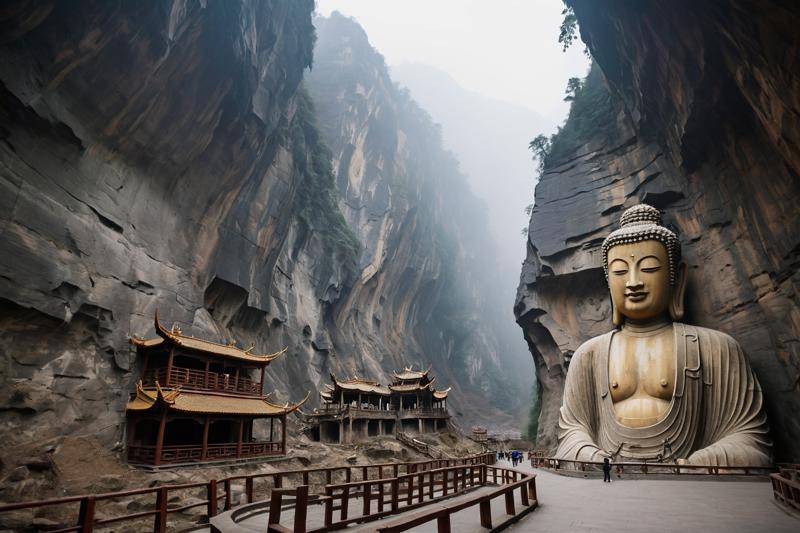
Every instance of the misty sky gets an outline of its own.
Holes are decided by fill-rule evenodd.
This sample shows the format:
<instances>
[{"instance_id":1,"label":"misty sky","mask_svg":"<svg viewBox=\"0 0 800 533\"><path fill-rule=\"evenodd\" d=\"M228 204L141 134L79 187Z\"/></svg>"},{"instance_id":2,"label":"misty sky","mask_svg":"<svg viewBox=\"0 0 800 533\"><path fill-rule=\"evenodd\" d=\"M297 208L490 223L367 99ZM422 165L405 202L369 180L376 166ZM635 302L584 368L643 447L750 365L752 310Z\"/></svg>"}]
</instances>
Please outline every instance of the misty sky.
<instances>
[{"instance_id":1,"label":"misty sky","mask_svg":"<svg viewBox=\"0 0 800 533\"><path fill-rule=\"evenodd\" d=\"M355 18L364 28L372 44L386 59L388 65L393 66L405 62L429 64L447 72L462 86L490 98L503 100L525 106L548 118L555 124L560 124L568 111L568 104L562 100L567 79L574 76L583 77L588 69L588 60L582 53L582 42L563 53L557 40L564 6L559 0L317 0L318 12L326 16L334 10Z\"/></svg>"}]
</instances>

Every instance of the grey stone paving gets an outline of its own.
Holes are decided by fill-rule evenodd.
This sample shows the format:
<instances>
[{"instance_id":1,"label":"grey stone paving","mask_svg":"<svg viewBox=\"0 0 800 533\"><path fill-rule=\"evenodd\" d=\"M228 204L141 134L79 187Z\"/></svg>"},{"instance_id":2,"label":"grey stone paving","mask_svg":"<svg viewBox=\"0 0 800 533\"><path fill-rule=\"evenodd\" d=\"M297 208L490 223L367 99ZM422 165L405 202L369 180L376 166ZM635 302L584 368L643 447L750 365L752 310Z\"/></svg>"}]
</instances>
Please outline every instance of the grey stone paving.
<instances>
[{"instance_id":1,"label":"grey stone paving","mask_svg":"<svg viewBox=\"0 0 800 533\"><path fill-rule=\"evenodd\" d=\"M599 479L569 478L522 465L518 469L536 472L539 508L509 528L508 531L545 533L556 532L675 532L732 533L743 532L800 533L800 520L786 513L774 503L770 483L762 481L728 481L615 479L610 485Z\"/></svg>"},{"instance_id":2,"label":"grey stone paving","mask_svg":"<svg viewBox=\"0 0 800 533\"><path fill-rule=\"evenodd\" d=\"M719 481L656 479L616 479L609 485L598 478L586 479L561 476L522 464L517 469L536 472L539 507L507 529L518 533L589 532L596 533L647 532L758 533L800 533L800 519L787 513L774 503L769 481ZM454 533L469 533L482 531L478 521L478 510L476 506L451 515L451 528ZM354 525L344 530L358 533L373 531L380 525L396 520L401 514L376 522ZM242 531L252 532L265 531L266 516L261 515L241 523ZM505 518L502 499L493 500L492 513L495 525ZM309 507L309 527L321 525L321 507ZM415 533L436 533L436 523L432 522L410 530ZM482 487L474 492L446 501L452 503L492 489ZM518 492L515 496L518 511L521 507ZM354 502L351 508L356 512L361 506ZM434 505L417 510L432 509ZM288 519L292 511L285 511Z\"/></svg>"}]
</instances>

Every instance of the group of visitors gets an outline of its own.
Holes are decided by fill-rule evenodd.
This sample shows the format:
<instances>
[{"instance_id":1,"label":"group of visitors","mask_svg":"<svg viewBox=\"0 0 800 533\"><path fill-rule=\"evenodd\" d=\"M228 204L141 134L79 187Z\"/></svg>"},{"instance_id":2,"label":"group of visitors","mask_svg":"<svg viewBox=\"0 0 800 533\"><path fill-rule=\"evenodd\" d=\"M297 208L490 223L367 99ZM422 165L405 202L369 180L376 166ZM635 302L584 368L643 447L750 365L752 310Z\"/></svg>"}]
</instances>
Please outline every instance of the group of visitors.
<instances>
[{"instance_id":1,"label":"group of visitors","mask_svg":"<svg viewBox=\"0 0 800 533\"><path fill-rule=\"evenodd\" d=\"M513 466L515 467L523 461L523 455L521 451L515 450L509 451L498 451L497 456L498 460L507 460L511 461Z\"/></svg>"}]
</instances>

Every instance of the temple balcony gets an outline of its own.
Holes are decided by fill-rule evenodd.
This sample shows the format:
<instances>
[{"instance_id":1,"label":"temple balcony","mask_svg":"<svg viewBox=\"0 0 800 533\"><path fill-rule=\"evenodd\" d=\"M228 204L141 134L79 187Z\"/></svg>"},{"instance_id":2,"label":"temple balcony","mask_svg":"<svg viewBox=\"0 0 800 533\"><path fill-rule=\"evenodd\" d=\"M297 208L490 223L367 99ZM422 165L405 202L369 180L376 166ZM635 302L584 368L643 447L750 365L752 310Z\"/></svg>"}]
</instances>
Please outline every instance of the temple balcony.
<instances>
[{"instance_id":1,"label":"temple balcony","mask_svg":"<svg viewBox=\"0 0 800 533\"><path fill-rule=\"evenodd\" d=\"M449 414L446 408L433 408L427 407L425 408L403 409L398 412L400 419L421 418L448 418Z\"/></svg>"},{"instance_id":2,"label":"temple balcony","mask_svg":"<svg viewBox=\"0 0 800 533\"><path fill-rule=\"evenodd\" d=\"M240 443L234 442L218 444L208 444L206 448L201 445L181 445L163 446L160 451L160 461L156 461L157 445L128 445L128 460L131 464L154 465L182 464L187 463L235 459L244 459L285 454L283 442L279 441L262 441L260 442L246 442Z\"/></svg>"},{"instance_id":3,"label":"temple balcony","mask_svg":"<svg viewBox=\"0 0 800 533\"><path fill-rule=\"evenodd\" d=\"M145 375L143 380L144 386L154 386L156 381L163 387L179 387L184 390L191 390L238 393L238 394L262 396L262 383L246 377L188 368L172 367L168 375L166 367L148 371Z\"/></svg>"}]
</instances>

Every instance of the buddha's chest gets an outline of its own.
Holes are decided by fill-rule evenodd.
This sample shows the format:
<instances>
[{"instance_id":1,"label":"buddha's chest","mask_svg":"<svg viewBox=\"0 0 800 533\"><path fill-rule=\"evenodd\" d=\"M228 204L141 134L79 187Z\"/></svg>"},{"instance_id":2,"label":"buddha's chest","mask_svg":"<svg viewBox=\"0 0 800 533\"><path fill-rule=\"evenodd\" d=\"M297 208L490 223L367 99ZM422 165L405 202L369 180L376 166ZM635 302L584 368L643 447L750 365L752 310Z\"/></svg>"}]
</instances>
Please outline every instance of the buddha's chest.
<instances>
[{"instance_id":1,"label":"buddha's chest","mask_svg":"<svg viewBox=\"0 0 800 533\"><path fill-rule=\"evenodd\" d=\"M670 329L659 334L647 337L626 336L622 331L613 337L610 349L608 369L609 389L614 404L633 397L670 401L675 391L676 361L674 346L674 338Z\"/></svg>"}]
</instances>

